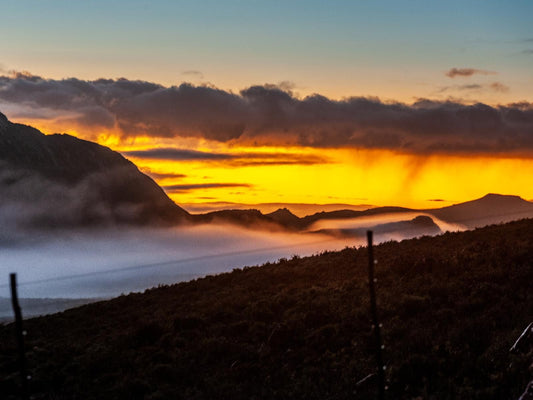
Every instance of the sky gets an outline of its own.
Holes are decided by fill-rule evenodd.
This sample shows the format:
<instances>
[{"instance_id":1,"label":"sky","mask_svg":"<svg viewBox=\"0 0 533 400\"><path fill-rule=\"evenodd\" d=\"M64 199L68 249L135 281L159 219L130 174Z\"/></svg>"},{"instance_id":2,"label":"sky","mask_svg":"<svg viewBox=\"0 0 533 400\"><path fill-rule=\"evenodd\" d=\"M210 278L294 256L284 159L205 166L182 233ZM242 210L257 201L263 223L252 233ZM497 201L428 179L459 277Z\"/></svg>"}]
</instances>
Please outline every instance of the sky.
<instances>
[{"instance_id":1,"label":"sky","mask_svg":"<svg viewBox=\"0 0 533 400\"><path fill-rule=\"evenodd\" d=\"M13 121L32 125L46 133L65 132L103 144L121 152L162 185L173 200L182 205L210 202L261 203L332 203L394 205L428 208L469 200L490 192L514 194L533 200L533 84L533 3L529 1L216 1L101 1L81 2L53 1L1 1L3 17L0 33L0 111Z\"/></svg>"}]
</instances>

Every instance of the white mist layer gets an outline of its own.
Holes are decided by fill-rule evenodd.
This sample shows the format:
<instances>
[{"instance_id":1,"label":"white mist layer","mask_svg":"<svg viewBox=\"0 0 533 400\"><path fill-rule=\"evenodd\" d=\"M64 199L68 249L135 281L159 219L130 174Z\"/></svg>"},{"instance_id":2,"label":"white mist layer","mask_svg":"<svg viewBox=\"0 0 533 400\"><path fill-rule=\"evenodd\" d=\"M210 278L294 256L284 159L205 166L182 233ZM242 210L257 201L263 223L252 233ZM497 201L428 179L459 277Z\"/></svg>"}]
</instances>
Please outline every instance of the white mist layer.
<instances>
[{"instance_id":1,"label":"white mist layer","mask_svg":"<svg viewBox=\"0 0 533 400\"><path fill-rule=\"evenodd\" d=\"M294 234L237 228L233 226L212 224L192 227L180 227L165 229L110 229L98 231L48 231L39 235L30 235L26 232L9 245L0 248L0 280L0 297L9 297L9 273L15 272L18 276L20 298L74 298L111 297L130 292L141 291L154 286L190 280L208 275L231 271L232 269L272 262L284 257L312 255L327 250L339 250L349 246L366 245L366 237L341 239L319 234ZM424 214L407 212L344 220L323 220L313 225L311 230L368 228L391 222L407 221ZM419 231L410 229L375 235L375 243L421 236ZM442 231L465 230L462 226L443 222L430 215Z\"/></svg>"},{"instance_id":2,"label":"white mist layer","mask_svg":"<svg viewBox=\"0 0 533 400\"><path fill-rule=\"evenodd\" d=\"M33 239L16 245L2 248L0 252L0 277L6 284L0 284L0 297L9 297L9 273L16 272L19 285L19 297L34 298L71 298L110 297L134 291L139 291L162 284L169 284L193 279L207 275L225 272L248 265L256 265L294 255L306 256L326 250L335 250L363 244L361 240L340 240L324 235L285 234L241 229L224 225L205 225L185 228L109 230L97 232L49 232L45 238Z\"/></svg>"},{"instance_id":3,"label":"white mist layer","mask_svg":"<svg viewBox=\"0 0 533 400\"><path fill-rule=\"evenodd\" d=\"M426 216L430 217L442 232L446 232L463 231L467 229L464 225L449 223L439 219L430 214L421 212L398 212L394 213L381 214L374 216L365 216L347 219L341 219L319 220L310 227L310 230L333 229L346 229L369 228L375 226L394 222L407 221L411 220L419 216ZM396 236L403 238L410 236L408 232L399 232Z\"/></svg>"}]
</instances>

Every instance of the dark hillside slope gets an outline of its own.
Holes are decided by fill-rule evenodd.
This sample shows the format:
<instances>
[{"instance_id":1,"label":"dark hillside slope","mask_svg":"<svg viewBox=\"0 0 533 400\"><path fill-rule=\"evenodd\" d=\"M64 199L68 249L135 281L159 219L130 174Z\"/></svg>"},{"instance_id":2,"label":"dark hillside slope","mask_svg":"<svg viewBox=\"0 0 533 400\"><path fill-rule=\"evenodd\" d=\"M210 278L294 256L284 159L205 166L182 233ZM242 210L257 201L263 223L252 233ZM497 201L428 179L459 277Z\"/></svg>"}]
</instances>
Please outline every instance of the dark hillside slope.
<instances>
[{"instance_id":1,"label":"dark hillside slope","mask_svg":"<svg viewBox=\"0 0 533 400\"><path fill-rule=\"evenodd\" d=\"M45 135L30 126L12 123L0 112L0 190L2 194L0 198L0 214L11 215L13 209L24 209L24 215L18 215L19 219L16 223L24 223L39 226L62 226L104 224L119 222L136 224L181 222L189 218L188 213L171 201L162 189L150 178L139 171L136 166L121 155L106 147L65 134Z\"/></svg>"},{"instance_id":2,"label":"dark hillside slope","mask_svg":"<svg viewBox=\"0 0 533 400\"><path fill-rule=\"evenodd\" d=\"M26 321L28 365L32 375L31 392L36 399L375 399L372 385L357 387L356 383L374 370L367 286L367 250L360 248L282 261L152 290L78 308L54 315ZM390 399L516 399L530 377L528 370L533 354L512 356L507 351L521 332L533 319L533 220L522 221L470 231L376 245L378 302L383 328ZM0 391L6 399L15 399L17 378L16 349L12 325L0 327Z\"/></svg>"},{"instance_id":3,"label":"dark hillside slope","mask_svg":"<svg viewBox=\"0 0 533 400\"><path fill-rule=\"evenodd\" d=\"M450 206L426 211L447 222L455 223L459 223L471 229L492 224L503 223L524 218L533 218L533 203L525 200L518 196L494 194L487 194L482 198Z\"/></svg>"},{"instance_id":4,"label":"dark hillside slope","mask_svg":"<svg viewBox=\"0 0 533 400\"><path fill-rule=\"evenodd\" d=\"M390 206L391 207L381 207L373 208L366 210L362 211L346 210L341 210L326 212L319 212L312 215L307 216L301 219L303 226L308 227L314 223L320 220L347 219L370 216L385 214L399 213L404 212L417 211L412 209L407 208Z\"/></svg>"},{"instance_id":5,"label":"dark hillside slope","mask_svg":"<svg viewBox=\"0 0 533 400\"><path fill-rule=\"evenodd\" d=\"M397 232L404 238L411 238L423 236L433 236L442 233L441 229L434 222L431 217L425 216L418 216L410 220L394 222L376 225L371 228L374 233L375 241L380 242L385 241ZM340 237L354 237L365 238L366 236L367 228L349 228L347 229L324 229L313 231L317 233L322 233L339 236Z\"/></svg>"}]
</instances>

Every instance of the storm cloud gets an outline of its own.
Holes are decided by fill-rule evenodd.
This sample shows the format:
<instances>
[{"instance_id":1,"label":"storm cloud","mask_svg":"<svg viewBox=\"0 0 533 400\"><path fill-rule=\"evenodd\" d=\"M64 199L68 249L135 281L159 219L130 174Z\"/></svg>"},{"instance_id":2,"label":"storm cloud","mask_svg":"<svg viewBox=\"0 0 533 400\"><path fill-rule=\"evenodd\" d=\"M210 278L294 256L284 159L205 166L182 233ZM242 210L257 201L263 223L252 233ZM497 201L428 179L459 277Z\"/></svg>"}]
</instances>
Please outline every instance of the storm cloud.
<instances>
[{"instance_id":1,"label":"storm cloud","mask_svg":"<svg viewBox=\"0 0 533 400\"><path fill-rule=\"evenodd\" d=\"M195 70L187 70L182 72L182 75L191 76L196 78L203 79L204 77L203 73L201 71Z\"/></svg>"},{"instance_id":2,"label":"storm cloud","mask_svg":"<svg viewBox=\"0 0 533 400\"><path fill-rule=\"evenodd\" d=\"M235 93L208 86L196 86L186 83L176 86L166 87L155 83L122 79L102 79L87 81L72 78L59 80L47 79L26 73L19 73L0 77L0 108L8 106L11 117L30 118L33 112L41 118L56 119L68 130L73 124L82 134L89 136L101 129L113 130L124 137L142 136L161 137L193 137L222 142L256 145L286 145L320 147L350 147L384 149L413 153L428 153L433 152L494 154L533 153L533 104L527 103L494 106L422 99L410 105L398 102L383 102L376 98L352 97L336 101L317 94L298 99L287 86L273 85L253 86ZM453 74L469 74L468 69L452 69ZM490 72L475 69L472 74ZM506 90L499 86L491 90Z\"/></svg>"}]
</instances>

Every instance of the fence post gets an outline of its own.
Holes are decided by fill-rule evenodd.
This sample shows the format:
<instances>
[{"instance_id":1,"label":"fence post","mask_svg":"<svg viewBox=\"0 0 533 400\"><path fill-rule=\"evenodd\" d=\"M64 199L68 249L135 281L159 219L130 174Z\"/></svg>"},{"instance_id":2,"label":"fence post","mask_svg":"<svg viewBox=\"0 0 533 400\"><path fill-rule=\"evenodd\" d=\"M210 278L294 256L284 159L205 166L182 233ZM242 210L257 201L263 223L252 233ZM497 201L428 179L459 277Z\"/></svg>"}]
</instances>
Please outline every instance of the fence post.
<instances>
[{"instance_id":1,"label":"fence post","mask_svg":"<svg viewBox=\"0 0 533 400\"><path fill-rule=\"evenodd\" d=\"M20 306L18 301L16 277L16 273L10 273L10 281L12 304L15 316L15 324L17 341L21 386L21 398L24 400L28 400L28 377L26 369L26 363L24 347L24 335L22 323L22 315Z\"/></svg>"},{"instance_id":2,"label":"fence post","mask_svg":"<svg viewBox=\"0 0 533 400\"><path fill-rule=\"evenodd\" d=\"M370 298L373 327L375 340L377 368L378 386L378 400L384 400L385 394L385 378L384 371L385 367L383 362L382 351L383 348L381 336L381 327L379 323L377 309L375 285L376 281L374 277L374 266L375 262L373 252L373 246L372 241L373 235L373 231L367 231L368 249L369 264L368 265Z\"/></svg>"}]
</instances>

